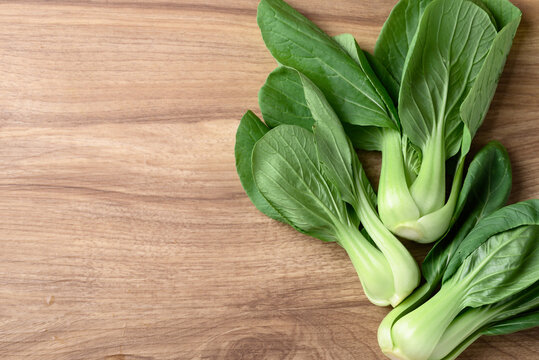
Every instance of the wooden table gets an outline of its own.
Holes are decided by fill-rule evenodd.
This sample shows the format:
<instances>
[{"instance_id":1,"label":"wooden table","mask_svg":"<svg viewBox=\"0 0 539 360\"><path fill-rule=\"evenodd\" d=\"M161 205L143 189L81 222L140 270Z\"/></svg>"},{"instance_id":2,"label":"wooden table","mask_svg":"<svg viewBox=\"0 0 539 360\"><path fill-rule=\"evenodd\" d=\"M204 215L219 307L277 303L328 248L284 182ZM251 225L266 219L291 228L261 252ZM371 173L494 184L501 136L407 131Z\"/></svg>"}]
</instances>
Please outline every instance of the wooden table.
<instances>
[{"instance_id":1,"label":"wooden table","mask_svg":"<svg viewBox=\"0 0 539 360\"><path fill-rule=\"evenodd\" d=\"M0 359L383 359L376 342L376 327L388 310L368 304L349 260L341 248L311 239L258 213L245 195L235 172L233 149L235 132L242 113L249 107L258 113L257 91L276 64L265 48L256 25L256 1L141 0L47 1L2 1L0 13ZM513 162L514 184L511 202L539 196L539 100L539 1L514 0L525 14L488 118L476 137L474 151L491 139L498 139L508 148ZM352 32L362 47L371 50L381 27L395 1L351 0L320 1L294 0L289 1L329 33ZM539 331L531 330L507 336L480 339L464 353L463 359L537 359L539 355ZM379 157L366 157L370 175L376 174ZM428 247L410 246L419 259Z\"/></svg>"}]
</instances>

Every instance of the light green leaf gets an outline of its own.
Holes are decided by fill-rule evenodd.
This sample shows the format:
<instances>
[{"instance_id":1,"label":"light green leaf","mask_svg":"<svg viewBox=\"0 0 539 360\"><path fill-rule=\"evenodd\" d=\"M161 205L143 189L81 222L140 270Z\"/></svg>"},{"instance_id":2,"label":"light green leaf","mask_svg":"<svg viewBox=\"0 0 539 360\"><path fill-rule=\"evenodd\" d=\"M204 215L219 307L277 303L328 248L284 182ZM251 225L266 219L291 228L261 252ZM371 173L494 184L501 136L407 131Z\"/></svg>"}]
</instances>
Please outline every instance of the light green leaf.
<instances>
[{"instance_id":1,"label":"light green leaf","mask_svg":"<svg viewBox=\"0 0 539 360\"><path fill-rule=\"evenodd\" d=\"M375 46L374 55L382 64L384 64L389 72L396 81L398 85L400 85L406 57L413 39L416 33L419 21L426 7L432 0L400 0L391 12L382 29Z\"/></svg>"},{"instance_id":2,"label":"light green leaf","mask_svg":"<svg viewBox=\"0 0 539 360\"><path fill-rule=\"evenodd\" d=\"M461 103L468 92L483 63L497 31L485 11L471 2L463 0L438 0L432 2L425 10L420 20L418 29L411 46L405 65L399 97L399 114L404 131L411 141L425 151L428 143L436 134L443 137L445 143L446 159L458 151L457 134L461 133L461 123L458 112Z\"/></svg>"},{"instance_id":3,"label":"light green leaf","mask_svg":"<svg viewBox=\"0 0 539 360\"><path fill-rule=\"evenodd\" d=\"M465 125L465 129L468 133L462 145L462 153L464 154L469 151L471 140L482 123L486 115L495 92L499 78L503 69L512 44L512 42L520 22L520 13L500 31L496 36L479 73L476 78L468 96L464 100L460 108L460 116Z\"/></svg>"},{"instance_id":4,"label":"light green leaf","mask_svg":"<svg viewBox=\"0 0 539 360\"><path fill-rule=\"evenodd\" d=\"M463 301L463 305L471 307L477 307L494 303L502 300L524 289L539 280L539 229L539 225L524 225L492 236L464 260L459 269L449 281L456 284L466 283L466 295Z\"/></svg>"},{"instance_id":5,"label":"light green leaf","mask_svg":"<svg viewBox=\"0 0 539 360\"><path fill-rule=\"evenodd\" d=\"M440 281L444 271L460 244L478 222L500 208L505 204L510 193L512 182L512 177L510 161L506 150L499 142L490 142L477 153L470 165L460 193L455 216L459 217L458 221L449 234L435 244L426 257L422 265L422 272L427 281L436 284Z\"/></svg>"},{"instance_id":6,"label":"light green leaf","mask_svg":"<svg viewBox=\"0 0 539 360\"><path fill-rule=\"evenodd\" d=\"M286 222L278 213L265 199L260 193L254 182L251 165L251 157L253 148L256 142L266 134L269 130L263 122L251 111L247 111L241 120L236 135L235 151L236 169L242 185L248 196L259 211L274 219L282 222Z\"/></svg>"},{"instance_id":7,"label":"light green leaf","mask_svg":"<svg viewBox=\"0 0 539 360\"><path fill-rule=\"evenodd\" d=\"M323 176L319 166L313 134L303 128L292 125L281 125L271 130L257 142L253 150L252 165L255 182L260 192L273 207L293 226L300 231L325 241L336 241L334 224L341 222L346 223L347 217L346 208L336 190Z\"/></svg>"},{"instance_id":8,"label":"light green leaf","mask_svg":"<svg viewBox=\"0 0 539 360\"><path fill-rule=\"evenodd\" d=\"M451 259L444 274L443 283L450 279L466 258L482 245L486 241L495 235L502 232L526 225L539 225L539 200L533 199L510 205L500 209L479 221L473 229L463 241Z\"/></svg>"}]
</instances>

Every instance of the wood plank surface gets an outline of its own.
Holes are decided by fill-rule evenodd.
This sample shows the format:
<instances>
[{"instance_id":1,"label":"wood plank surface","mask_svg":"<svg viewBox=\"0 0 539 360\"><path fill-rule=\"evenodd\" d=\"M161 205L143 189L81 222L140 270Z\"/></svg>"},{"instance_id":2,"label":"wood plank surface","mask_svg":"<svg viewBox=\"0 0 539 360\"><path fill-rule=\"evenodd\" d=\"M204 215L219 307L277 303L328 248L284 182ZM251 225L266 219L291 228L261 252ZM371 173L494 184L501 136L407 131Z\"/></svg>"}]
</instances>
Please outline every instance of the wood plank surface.
<instances>
[{"instance_id":1,"label":"wood plank surface","mask_svg":"<svg viewBox=\"0 0 539 360\"><path fill-rule=\"evenodd\" d=\"M248 107L258 113L257 92L275 63L263 43L256 24L256 0L205 0L2 1L0 10L0 359L384 359L376 343L376 328L388 309L369 305L343 249L314 240L265 217L254 208L243 191L235 171L233 151L235 132L242 114ZM510 202L539 197L539 0L513 0L525 13L488 118L475 139L474 151L491 139L499 139L508 149L513 162L514 184ZM371 51L382 25L396 0L289 0L292 4L332 35L348 31L355 35L362 47ZM462 355L461 359L539 359L539 331L531 330L511 335L481 338ZM364 156L371 176L377 173L379 157L371 154ZM412 252L419 260L429 247L411 245Z\"/></svg>"}]
</instances>

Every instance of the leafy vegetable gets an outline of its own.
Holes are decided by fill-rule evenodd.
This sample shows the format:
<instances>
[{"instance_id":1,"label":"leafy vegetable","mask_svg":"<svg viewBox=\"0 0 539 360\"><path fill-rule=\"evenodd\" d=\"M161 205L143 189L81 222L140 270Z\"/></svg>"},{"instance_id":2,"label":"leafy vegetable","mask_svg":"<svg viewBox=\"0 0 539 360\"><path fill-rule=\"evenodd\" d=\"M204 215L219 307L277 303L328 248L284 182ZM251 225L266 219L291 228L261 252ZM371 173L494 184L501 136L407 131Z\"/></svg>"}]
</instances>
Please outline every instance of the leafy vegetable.
<instances>
[{"instance_id":1,"label":"leafy vegetable","mask_svg":"<svg viewBox=\"0 0 539 360\"><path fill-rule=\"evenodd\" d=\"M379 211L384 224L394 232L404 237L421 242L431 242L441 237L449 228L460 190L463 161L470 148L471 140L483 120L495 90L497 81L520 19L520 12L514 12L515 18L497 34L494 18L488 7L478 1L456 0L437 0L427 1L410 0L399 2L385 25L374 53L382 59L393 59L392 76L400 79L398 108L403 134L422 152L422 161L416 178L410 184L410 177L405 171L405 166L400 166L399 141L398 136L387 137L388 146L381 151L388 153L382 157L388 164L382 167L379 194ZM449 198L445 194L446 159L460 152ZM396 31L404 25L407 31Z\"/></svg>"},{"instance_id":2,"label":"leafy vegetable","mask_svg":"<svg viewBox=\"0 0 539 360\"><path fill-rule=\"evenodd\" d=\"M535 324L527 310L532 309L537 309L539 305L539 288L536 283L522 291L502 301L495 304L474 308L467 309L457 316L453 322L449 325L441 339L434 349L431 358L448 360L454 359L481 335L495 335L504 334L536 326L539 324L539 319L535 318Z\"/></svg>"},{"instance_id":3,"label":"leafy vegetable","mask_svg":"<svg viewBox=\"0 0 539 360\"><path fill-rule=\"evenodd\" d=\"M382 253L362 236L358 228L359 221L353 212L349 212L337 189L323 176L317 156L314 135L301 127L290 125L282 125L273 129L256 144L253 153L253 173L258 188L266 198L287 220L295 228L307 234L325 241L337 241L348 253L361 280L365 293L372 302L379 305L387 305L394 292L391 268Z\"/></svg>"},{"instance_id":4,"label":"leafy vegetable","mask_svg":"<svg viewBox=\"0 0 539 360\"><path fill-rule=\"evenodd\" d=\"M419 283L419 273L416 263L405 248L382 224L375 211L375 196L350 141L347 137L338 118L320 91L307 77L292 68L280 67L269 76L259 95L262 111L266 112L266 103L277 105L268 112L279 119L281 124L269 132L257 142L253 151L252 168L257 188L275 210L285 218L287 222L300 231L326 241L338 241L348 252L357 270L366 294L372 302L379 305L399 304ZM286 125L300 118L307 123L313 122L313 134L303 127ZM365 228L372 242L365 238L358 230L359 220ZM303 88L303 94L296 93L295 101L289 101L297 89L297 84Z\"/></svg>"},{"instance_id":5,"label":"leafy vegetable","mask_svg":"<svg viewBox=\"0 0 539 360\"><path fill-rule=\"evenodd\" d=\"M481 219L502 207L506 202L510 194L512 182L512 175L509 157L506 150L500 143L494 141L489 143L478 152L469 166L457 204L456 212L459 216L453 231L436 243L423 261L422 272L427 282L434 284L438 283L449 262L455 254L457 249L466 235L472 230Z\"/></svg>"},{"instance_id":6,"label":"leafy vegetable","mask_svg":"<svg viewBox=\"0 0 539 360\"><path fill-rule=\"evenodd\" d=\"M453 358L483 332L488 332L491 323L494 329L497 322L514 320L520 313L537 310L539 304L537 299L538 291L536 284L539 280L539 212L539 200L530 200L503 208L482 219L472 231L465 237L452 255L446 268L440 290L430 299L407 313L391 323L389 332L385 328L382 333L391 336L382 338L383 352L397 359L444 359ZM494 230L489 225L499 222L502 216L505 220Z\"/></svg>"},{"instance_id":7,"label":"leafy vegetable","mask_svg":"<svg viewBox=\"0 0 539 360\"><path fill-rule=\"evenodd\" d=\"M425 302L440 284L445 271L449 263L456 254L459 246L464 239L480 220L502 207L505 203L510 193L512 180L510 161L506 150L499 142L490 142L477 153L469 167L458 202L457 211L460 215L450 233L435 244L424 260L422 266L422 273L427 282L385 317L378 329L378 340L381 347L384 351L393 348L393 344L391 332L394 323L399 319Z\"/></svg>"}]
</instances>

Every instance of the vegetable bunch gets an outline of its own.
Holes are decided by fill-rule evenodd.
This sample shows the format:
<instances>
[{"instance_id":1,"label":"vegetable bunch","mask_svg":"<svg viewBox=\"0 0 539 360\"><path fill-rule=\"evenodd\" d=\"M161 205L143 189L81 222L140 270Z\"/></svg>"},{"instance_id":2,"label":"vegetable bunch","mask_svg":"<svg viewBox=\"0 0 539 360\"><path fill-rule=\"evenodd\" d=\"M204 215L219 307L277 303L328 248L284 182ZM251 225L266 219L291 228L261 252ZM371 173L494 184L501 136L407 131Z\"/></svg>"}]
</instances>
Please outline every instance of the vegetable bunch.
<instances>
[{"instance_id":1,"label":"vegetable bunch","mask_svg":"<svg viewBox=\"0 0 539 360\"><path fill-rule=\"evenodd\" d=\"M256 17L266 45L278 63L259 92L259 103L264 122L249 110L242 118L236 136L236 167L244 189L256 207L265 214L315 238L340 244L350 257L368 299L375 305L395 307L381 323L378 333L380 348L393 359L453 359L480 335L507 333L539 324L538 310L539 252L539 200L532 200L504 207L511 187L511 170L507 154L501 143L490 143L476 155L465 173L465 160L475 134L485 117L522 15L508 0L400 0L385 23L372 55L361 50L353 36L348 34L331 37L282 0L261 0ZM373 190L354 149L382 151L382 164L377 195ZM422 272L426 282L414 292L421 279L419 267L396 236L423 243L436 243L422 264Z\"/></svg>"}]
</instances>

